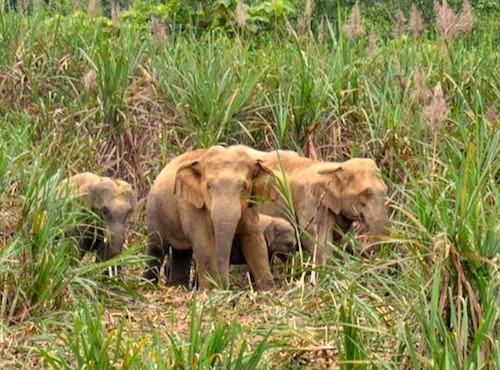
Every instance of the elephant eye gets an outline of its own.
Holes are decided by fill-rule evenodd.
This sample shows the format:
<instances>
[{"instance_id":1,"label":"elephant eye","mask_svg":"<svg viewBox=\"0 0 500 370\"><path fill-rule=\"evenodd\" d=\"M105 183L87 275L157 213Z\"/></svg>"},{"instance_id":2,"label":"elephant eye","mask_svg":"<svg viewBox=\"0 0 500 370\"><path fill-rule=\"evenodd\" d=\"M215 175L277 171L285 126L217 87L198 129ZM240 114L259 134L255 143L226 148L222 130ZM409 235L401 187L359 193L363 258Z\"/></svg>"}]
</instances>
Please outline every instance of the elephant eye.
<instances>
[{"instance_id":1,"label":"elephant eye","mask_svg":"<svg viewBox=\"0 0 500 370\"><path fill-rule=\"evenodd\" d=\"M110 211L108 207L103 207L101 211L102 216L107 219L111 218L110 217Z\"/></svg>"}]
</instances>

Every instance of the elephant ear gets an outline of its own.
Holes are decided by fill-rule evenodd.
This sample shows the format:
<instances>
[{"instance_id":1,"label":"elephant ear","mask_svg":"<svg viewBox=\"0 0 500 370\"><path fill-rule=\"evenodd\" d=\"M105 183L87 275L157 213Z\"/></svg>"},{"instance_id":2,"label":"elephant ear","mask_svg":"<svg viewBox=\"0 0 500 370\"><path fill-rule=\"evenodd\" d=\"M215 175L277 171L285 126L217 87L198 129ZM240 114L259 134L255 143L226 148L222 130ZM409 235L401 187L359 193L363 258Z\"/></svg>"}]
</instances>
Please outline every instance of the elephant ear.
<instances>
[{"instance_id":1,"label":"elephant ear","mask_svg":"<svg viewBox=\"0 0 500 370\"><path fill-rule=\"evenodd\" d=\"M174 193L190 204L199 209L203 208L204 204L203 196L201 190L201 174L198 161L194 161L183 166L178 169L175 182Z\"/></svg>"},{"instance_id":2,"label":"elephant ear","mask_svg":"<svg viewBox=\"0 0 500 370\"><path fill-rule=\"evenodd\" d=\"M69 192L69 195L80 199L84 206L90 209L96 205L101 200L96 191L96 188L101 181L102 178L99 176L89 172L85 172L73 176L68 179L64 180L61 184L64 189Z\"/></svg>"},{"instance_id":3,"label":"elephant ear","mask_svg":"<svg viewBox=\"0 0 500 370\"><path fill-rule=\"evenodd\" d=\"M268 175L274 175L273 170L266 166L262 160L259 159L255 161L254 170L253 168L252 178L255 179L261 176Z\"/></svg>"},{"instance_id":4,"label":"elephant ear","mask_svg":"<svg viewBox=\"0 0 500 370\"><path fill-rule=\"evenodd\" d=\"M115 180L119 187L119 190L120 194L124 195L128 200L133 211L137 209L137 200L136 195L133 189L131 184L125 181L121 180Z\"/></svg>"},{"instance_id":5,"label":"elephant ear","mask_svg":"<svg viewBox=\"0 0 500 370\"><path fill-rule=\"evenodd\" d=\"M341 213L342 203L342 179L344 170L340 166L332 168L318 171L318 174L323 175L318 180L313 183L311 191L315 199L323 205L332 211L337 215Z\"/></svg>"}]
</instances>

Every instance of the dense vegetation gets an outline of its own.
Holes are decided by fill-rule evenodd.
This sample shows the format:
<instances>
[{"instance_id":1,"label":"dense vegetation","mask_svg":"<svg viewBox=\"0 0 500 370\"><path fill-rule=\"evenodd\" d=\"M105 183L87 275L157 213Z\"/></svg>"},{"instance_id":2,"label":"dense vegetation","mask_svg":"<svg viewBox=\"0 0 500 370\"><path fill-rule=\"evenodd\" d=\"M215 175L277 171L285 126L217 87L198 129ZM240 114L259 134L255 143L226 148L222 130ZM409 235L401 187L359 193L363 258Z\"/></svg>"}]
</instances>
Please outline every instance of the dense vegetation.
<instances>
[{"instance_id":1,"label":"dense vegetation","mask_svg":"<svg viewBox=\"0 0 500 370\"><path fill-rule=\"evenodd\" d=\"M406 1L402 12L397 12L393 1L384 11L369 13L372 3L361 1L361 8L338 7L329 2L250 1L247 7L232 1L189 2L123 1L123 13L104 3L105 18L94 0L82 12L84 2L64 3L18 1L17 9L0 12L0 363L3 368L109 369L301 368L486 369L500 368L499 291L500 67L498 7L486 0L474 2L478 16L474 20L468 3L436 6L420 1L425 18ZM359 155L376 159L390 188L391 235L377 256L361 256L354 236L349 234L327 266L313 270L301 253L277 268L281 284L273 294L255 293L247 287L230 291L188 292L162 286L155 288L139 280L144 258L143 200L132 222L129 248L118 260L99 264L78 260L74 244L66 231L80 219L56 193L56 186L63 177L86 169L132 182L142 200L160 168L173 156L196 147L207 147L217 143L243 143L259 149L290 148L317 159L340 161ZM124 279L106 278L101 271L116 262L125 266Z\"/></svg>"}]
</instances>

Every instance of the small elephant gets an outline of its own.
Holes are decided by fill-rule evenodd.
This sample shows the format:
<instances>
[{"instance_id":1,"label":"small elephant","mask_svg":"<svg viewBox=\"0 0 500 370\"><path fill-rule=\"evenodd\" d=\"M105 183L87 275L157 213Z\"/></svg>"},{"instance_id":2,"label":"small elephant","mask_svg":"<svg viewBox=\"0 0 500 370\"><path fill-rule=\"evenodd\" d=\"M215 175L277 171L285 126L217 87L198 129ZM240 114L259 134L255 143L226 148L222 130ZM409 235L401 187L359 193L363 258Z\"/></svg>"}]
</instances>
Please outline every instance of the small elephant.
<instances>
[{"instance_id":1,"label":"small elephant","mask_svg":"<svg viewBox=\"0 0 500 370\"><path fill-rule=\"evenodd\" d=\"M60 188L69 192L69 195L79 200L84 209L92 211L104 224L102 228L97 225L89 226L93 224L90 219L86 221L87 226L82 226L77 235L81 239L79 245L82 251L96 251L97 261L106 261L117 256L122 252L126 237L126 226L127 218L136 207L136 198L131 185L124 181L99 176L89 172L84 172L61 181Z\"/></svg>"},{"instance_id":2,"label":"small elephant","mask_svg":"<svg viewBox=\"0 0 500 370\"><path fill-rule=\"evenodd\" d=\"M281 218L268 216L260 213L259 218L259 230L263 233L268 250L269 257L270 261L273 255L277 255L286 256L296 251L297 243L294 227L287 221ZM231 252L231 264L245 264L246 262L241 250L240 242L236 239Z\"/></svg>"},{"instance_id":3,"label":"small elephant","mask_svg":"<svg viewBox=\"0 0 500 370\"><path fill-rule=\"evenodd\" d=\"M291 158L264 160L265 165L275 171L274 176L262 175L254 187L254 192L263 200L259 205L259 211L273 216L285 218L286 201L277 189L286 185L290 188L298 224L302 231L301 242L305 249L311 254L313 261L319 264L325 264L328 244L341 239L342 234L351 229L353 222L360 222L365 232L370 235L381 235L389 233L387 228L389 221L388 214L385 204L388 190L374 161L370 159L355 158L342 163L323 162L305 158Z\"/></svg>"},{"instance_id":4,"label":"small elephant","mask_svg":"<svg viewBox=\"0 0 500 370\"><path fill-rule=\"evenodd\" d=\"M226 288L229 286L229 271L231 248L235 238L240 239L242 251L254 277L257 289L264 290L272 288L274 284L268 261L268 254L263 235L258 231L258 211L250 199L253 193L253 180L263 172L273 173L258 160L253 159L239 146L227 147L215 146L208 149L195 150L179 156L168 163L155 180L148 196L146 210L146 224L148 231L148 255L152 257L145 269L143 276L150 281L158 282L160 267L167 251L171 248L171 256L169 284L189 286L191 258L194 258L200 279L200 288L209 287L208 275L217 280Z\"/></svg>"}]
</instances>

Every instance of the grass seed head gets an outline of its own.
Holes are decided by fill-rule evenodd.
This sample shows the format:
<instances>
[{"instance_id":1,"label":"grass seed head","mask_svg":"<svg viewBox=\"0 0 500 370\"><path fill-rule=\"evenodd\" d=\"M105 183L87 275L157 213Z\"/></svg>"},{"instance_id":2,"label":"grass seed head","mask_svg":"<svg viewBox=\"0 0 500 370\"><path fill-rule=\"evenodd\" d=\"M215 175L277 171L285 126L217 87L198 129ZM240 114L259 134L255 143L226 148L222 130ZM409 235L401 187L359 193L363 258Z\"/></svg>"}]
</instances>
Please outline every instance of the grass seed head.
<instances>
[{"instance_id":1,"label":"grass seed head","mask_svg":"<svg viewBox=\"0 0 500 370\"><path fill-rule=\"evenodd\" d=\"M119 26L120 20L119 21L120 13L120 8L119 4L115 4L112 9L111 14L111 20L113 25L117 27Z\"/></svg>"},{"instance_id":2,"label":"grass seed head","mask_svg":"<svg viewBox=\"0 0 500 370\"><path fill-rule=\"evenodd\" d=\"M451 8L447 4L446 0L443 0L442 4L435 4L434 9L436 16L436 23L437 29L439 33L444 40L449 41L453 39L457 36L459 29L458 30L457 16Z\"/></svg>"},{"instance_id":3,"label":"grass seed head","mask_svg":"<svg viewBox=\"0 0 500 370\"><path fill-rule=\"evenodd\" d=\"M372 27L370 33L369 38L368 53L372 55L378 50L378 36L376 31L374 27Z\"/></svg>"},{"instance_id":4,"label":"grass seed head","mask_svg":"<svg viewBox=\"0 0 500 370\"><path fill-rule=\"evenodd\" d=\"M461 12L458 19L458 27L462 33L470 33L472 30L474 26L474 17L472 11L472 9L468 0L464 0Z\"/></svg>"},{"instance_id":5,"label":"grass seed head","mask_svg":"<svg viewBox=\"0 0 500 370\"><path fill-rule=\"evenodd\" d=\"M95 70L91 69L84 75L83 79L83 83L86 91L89 92L93 90L96 86L97 78L97 74Z\"/></svg>"},{"instance_id":6,"label":"grass seed head","mask_svg":"<svg viewBox=\"0 0 500 370\"><path fill-rule=\"evenodd\" d=\"M23 13L27 13L28 10L30 5L30 0L20 0L19 5Z\"/></svg>"},{"instance_id":7,"label":"grass seed head","mask_svg":"<svg viewBox=\"0 0 500 370\"><path fill-rule=\"evenodd\" d=\"M100 1L98 0L90 0L88 4L88 13L90 17L95 18L101 16L101 12Z\"/></svg>"},{"instance_id":8,"label":"grass seed head","mask_svg":"<svg viewBox=\"0 0 500 370\"><path fill-rule=\"evenodd\" d=\"M359 3L358 0L353 7L351 14L348 21L344 27L347 36L351 39L356 40L363 36L364 30L362 25L362 21Z\"/></svg>"},{"instance_id":9,"label":"grass seed head","mask_svg":"<svg viewBox=\"0 0 500 370\"><path fill-rule=\"evenodd\" d=\"M318 41L319 43L323 43L325 36L325 28L324 19L322 18L318 27Z\"/></svg>"},{"instance_id":10,"label":"grass seed head","mask_svg":"<svg viewBox=\"0 0 500 370\"><path fill-rule=\"evenodd\" d=\"M168 38L169 34L168 28L161 22L156 18L152 16L151 21L151 26L153 38L154 42L158 45L164 45L166 42Z\"/></svg>"},{"instance_id":11,"label":"grass seed head","mask_svg":"<svg viewBox=\"0 0 500 370\"><path fill-rule=\"evenodd\" d=\"M406 19L403 12L399 9L396 13L396 22L394 25L393 30L393 34L396 39L399 38L405 34L406 23Z\"/></svg>"},{"instance_id":12,"label":"grass seed head","mask_svg":"<svg viewBox=\"0 0 500 370\"><path fill-rule=\"evenodd\" d=\"M422 17L420 12L414 3L411 8L410 18L409 23L411 31L412 32L414 37L418 38L422 36L425 28L424 27Z\"/></svg>"},{"instance_id":13,"label":"grass seed head","mask_svg":"<svg viewBox=\"0 0 500 370\"><path fill-rule=\"evenodd\" d=\"M426 109L426 115L428 119L431 126L437 131L442 127L448 116L449 112L449 108L445 98L443 92L440 82L435 86L432 99L429 106Z\"/></svg>"},{"instance_id":14,"label":"grass seed head","mask_svg":"<svg viewBox=\"0 0 500 370\"><path fill-rule=\"evenodd\" d=\"M247 8L246 4L242 1L239 1L236 8L235 15L236 23L238 27L238 28L243 29L246 27L247 21Z\"/></svg>"}]
</instances>

